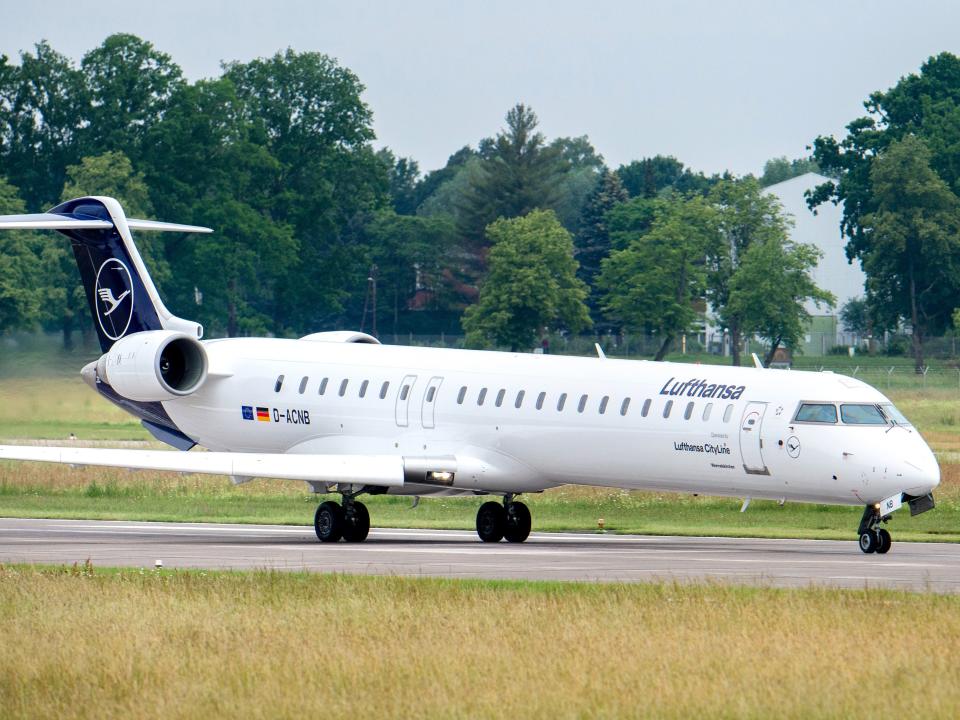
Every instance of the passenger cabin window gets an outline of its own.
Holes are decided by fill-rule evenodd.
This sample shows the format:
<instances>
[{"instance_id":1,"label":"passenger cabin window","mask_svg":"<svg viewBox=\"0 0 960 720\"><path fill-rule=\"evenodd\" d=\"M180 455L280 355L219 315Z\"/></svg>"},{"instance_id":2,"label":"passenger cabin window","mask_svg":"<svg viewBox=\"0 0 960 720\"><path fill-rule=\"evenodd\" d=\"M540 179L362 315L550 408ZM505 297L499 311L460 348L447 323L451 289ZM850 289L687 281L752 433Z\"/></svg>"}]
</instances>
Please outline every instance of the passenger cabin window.
<instances>
[{"instance_id":1,"label":"passenger cabin window","mask_svg":"<svg viewBox=\"0 0 960 720\"><path fill-rule=\"evenodd\" d=\"M694 407L694 403L692 401L688 403L684 412L684 419L689 420L691 419Z\"/></svg>"},{"instance_id":2,"label":"passenger cabin window","mask_svg":"<svg viewBox=\"0 0 960 720\"><path fill-rule=\"evenodd\" d=\"M651 406L651 399L646 399L642 407L641 414L642 417L647 417Z\"/></svg>"},{"instance_id":3,"label":"passenger cabin window","mask_svg":"<svg viewBox=\"0 0 960 720\"><path fill-rule=\"evenodd\" d=\"M832 424L837 422L837 410L835 405L824 403L802 403L795 416L795 422L828 423Z\"/></svg>"},{"instance_id":4,"label":"passenger cabin window","mask_svg":"<svg viewBox=\"0 0 960 720\"><path fill-rule=\"evenodd\" d=\"M410 387L409 383L402 386L400 394L400 401L406 401L409 394Z\"/></svg>"},{"instance_id":5,"label":"passenger cabin window","mask_svg":"<svg viewBox=\"0 0 960 720\"><path fill-rule=\"evenodd\" d=\"M427 390L426 402L430 403L433 402L435 395L436 387L432 386Z\"/></svg>"},{"instance_id":6,"label":"passenger cabin window","mask_svg":"<svg viewBox=\"0 0 960 720\"><path fill-rule=\"evenodd\" d=\"M665 405L663 412L663 418L669 418L672 408L673 404L673 400L668 400Z\"/></svg>"},{"instance_id":7,"label":"passenger cabin window","mask_svg":"<svg viewBox=\"0 0 960 720\"><path fill-rule=\"evenodd\" d=\"M707 403L704 408L703 412L702 419L705 422L709 420L712 409L712 403Z\"/></svg>"},{"instance_id":8,"label":"passenger cabin window","mask_svg":"<svg viewBox=\"0 0 960 720\"><path fill-rule=\"evenodd\" d=\"M343 397L345 394L347 389L348 383L348 379L344 379L341 383L339 390L339 396Z\"/></svg>"},{"instance_id":9,"label":"passenger cabin window","mask_svg":"<svg viewBox=\"0 0 960 720\"><path fill-rule=\"evenodd\" d=\"M496 397L496 402L495 400L496 407L501 407L502 405L505 394L505 389L500 389Z\"/></svg>"},{"instance_id":10,"label":"passenger cabin window","mask_svg":"<svg viewBox=\"0 0 960 720\"><path fill-rule=\"evenodd\" d=\"M299 392L300 394L304 394L306 387L308 383L308 377L304 376L301 380L299 387Z\"/></svg>"},{"instance_id":11,"label":"passenger cabin window","mask_svg":"<svg viewBox=\"0 0 960 720\"><path fill-rule=\"evenodd\" d=\"M282 387L284 380L284 375L279 375L275 383L275 393L279 393Z\"/></svg>"},{"instance_id":12,"label":"passenger cabin window","mask_svg":"<svg viewBox=\"0 0 960 720\"><path fill-rule=\"evenodd\" d=\"M321 380L318 391L318 395L324 395L328 384L328 378L325 377Z\"/></svg>"},{"instance_id":13,"label":"passenger cabin window","mask_svg":"<svg viewBox=\"0 0 960 720\"><path fill-rule=\"evenodd\" d=\"M525 394L525 390L520 390L516 396L515 405L515 409L520 409L522 405Z\"/></svg>"},{"instance_id":14,"label":"passenger cabin window","mask_svg":"<svg viewBox=\"0 0 960 720\"><path fill-rule=\"evenodd\" d=\"M621 416L626 416L629 408L630 402L630 398L628 397L623 400L621 405L620 412Z\"/></svg>"},{"instance_id":15,"label":"passenger cabin window","mask_svg":"<svg viewBox=\"0 0 960 720\"><path fill-rule=\"evenodd\" d=\"M457 398L457 403L461 405L463 404L467 390L467 386L462 386L459 391Z\"/></svg>"},{"instance_id":16,"label":"passenger cabin window","mask_svg":"<svg viewBox=\"0 0 960 720\"><path fill-rule=\"evenodd\" d=\"M583 413L585 409L588 400L588 396L585 394L581 396L578 406L578 412Z\"/></svg>"},{"instance_id":17,"label":"passenger cabin window","mask_svg":"<svg viewBox=\"0 0 960 720\"><path fill-rule=\"evenodd\" d=\"M536 409L541 410L544 404L546 393L544 392L540 392L537 399L536 404Z\"/></svg>"},{"instance_id":18,"label":"passenger cabin window","mask_svg":"<svg viewBox=\"0 0 960 720\"><path fill-rule=\"evenodd\" d=\"M881 411L876 405L870 404L841 404L840 409L840 413L841 419L844 424L867 425L886 425L887 421Z\"/></svg>"},{"instance_id":19,"label":"passenger cabin window","mask_svg":"<svg viewBox=\"0 0 960 720\"><path fill-rule=\"evenodd\" d=\"M609 396L604 396L601 400L599 407L599 414L605 414L606 410L609 400Z\"/></svg>"},{"instance_id":20,"label":"passenger cabin window","mask_svg":"<svg viewBox=\"0 0 960 720\"><path fill-rule=\"evenodd\" d=\"M369 384L369 380L364 380L360 386L359 395L360 398L364 398L368 388Z\"/></svg>"},{"instance_id":21,"label":"passenger cabin window","mask_svg":"<svg viewBox=\"0 0 960 720\"><path fill-rule=\"evenodd\" d=\"M381 400L386 398L390 384L389 381L385 381L382 385L380 391L379 396Z\"/></svg>"},{"instance_id":22,"label":"passenger cabin window","mask_svg":"<svg viewBox=\"0 0 960 720\"><path fill-rule=\"evenodd\" d=\"M557 411L562 411L564 407L567 396L567 393L562 393L558 399L557 407Z\"/></svg>"},{"instance_id":23,"label":"passenger cabin window","mask_svg":"<svg viewBox=\"0 0 960 720\"><path fill-rule=\"evenodd\" d=\"M725 423L729 422L732 416L733 408L733 404L728 404L725 410L723 417L723 422Z\"/></svg>"},{"instance_id":24,"label":"passenger cabin window","mask_svg":"<svg viewBox=\"0 0 960 720\"><path fill-rule=\"evenodd\" d=\"M487 392L487 388L482 388L478 395L477 405L482 406L485 400Z\"/></svg>"}]
</instances>

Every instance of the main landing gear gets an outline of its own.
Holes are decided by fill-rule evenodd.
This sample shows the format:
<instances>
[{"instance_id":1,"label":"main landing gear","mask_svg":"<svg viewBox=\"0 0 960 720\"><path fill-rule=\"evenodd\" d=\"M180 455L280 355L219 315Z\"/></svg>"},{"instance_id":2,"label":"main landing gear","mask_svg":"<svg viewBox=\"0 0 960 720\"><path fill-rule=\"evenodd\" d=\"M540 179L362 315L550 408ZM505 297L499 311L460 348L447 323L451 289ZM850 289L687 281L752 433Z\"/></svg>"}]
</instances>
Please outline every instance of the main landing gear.
<instances>
[{"instance_id":1,"label":"main landing gear","mask_svg":"<svg viewBox=\"0 0 960 720\"><path fill-rule=\"evenodd\" d=\"M348 542L361 542L366 539L370 526L369 512L364 504L345 494L342 505L333 501L326 501L320 504L315 512L314 526L317 537L320 541L329 543L338 542L341 538Z\"/></svg>"},{"instance_id":2,"label":"main landing gear","mask_svg":"<svg viewBox=\"0 0 960 720\"><path fill-rule=\"evenodd\" d=\"M519 543L524 542L530 534L532 521L530 511L524 503L513 500L513 494L507 494L504 498L502 505L496 502L485 502L478 510L476 520L476 527L478 535L483 542L495 543L505 538L508 542Z\"/></svg>"},{"instance_id":3,"label":"main landing gear","mask_svg":"<svg viewBox=\"0 0 960 720\"><path fill-rule=\"evenodd\" d=\"M892 543L891 535L887 530L881 527L881 523L887 521L889 517L881 517L878 508L873 505L868 505L865 509L858 531L859 537L859 546L862 552L885 554L890 550Z\"/></svg>"}]
</instances>

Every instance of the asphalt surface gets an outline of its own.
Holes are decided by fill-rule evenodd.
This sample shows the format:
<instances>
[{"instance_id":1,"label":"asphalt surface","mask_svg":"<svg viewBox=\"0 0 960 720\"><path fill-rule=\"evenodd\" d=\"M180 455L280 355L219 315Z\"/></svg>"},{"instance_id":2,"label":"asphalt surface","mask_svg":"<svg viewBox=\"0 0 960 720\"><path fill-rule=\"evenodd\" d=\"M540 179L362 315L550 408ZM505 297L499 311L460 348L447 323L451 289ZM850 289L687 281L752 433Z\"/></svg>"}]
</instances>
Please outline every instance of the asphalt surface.
<instances>
[{"instance_id":1,"label":"asphalt surface","mask_svg":"<svg viewBox=\"0 0 960 720\"><path fill-rule=\"evenodd\" d=\"M66 520L0 519L0 562L58 564L91 561L96 566L154 567L159 560L165 568L263 569L465 578L605 581L705 580L787 587L822 585L850 588L879 587L951 593L960 592L960 544L896 542L886 556L862 554L854 541L785 540L534 533L525 544L482 544L473 532L459 531L373 529L366 543L321 545L308 527Z\"/></svg>"}]
</instances>

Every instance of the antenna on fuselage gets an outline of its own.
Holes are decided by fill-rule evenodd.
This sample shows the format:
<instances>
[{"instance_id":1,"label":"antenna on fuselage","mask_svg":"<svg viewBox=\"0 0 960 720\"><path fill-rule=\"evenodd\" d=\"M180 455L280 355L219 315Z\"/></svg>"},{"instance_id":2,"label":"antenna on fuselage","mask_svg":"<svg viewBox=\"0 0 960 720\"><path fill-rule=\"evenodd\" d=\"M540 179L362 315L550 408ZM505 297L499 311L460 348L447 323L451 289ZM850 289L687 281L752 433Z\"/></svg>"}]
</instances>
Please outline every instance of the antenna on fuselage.
<instances>
[{"instance_id":1,"label":"antenna on fuselage","mask_svg":"<svg viewBox=\"0 0 960 720\"><path fill-rule=\"evenodd\" d=\"M756 369L765 369L762 363L758 357L756 353L751 353L754 363Z\"/></svg>"}]
</instances>

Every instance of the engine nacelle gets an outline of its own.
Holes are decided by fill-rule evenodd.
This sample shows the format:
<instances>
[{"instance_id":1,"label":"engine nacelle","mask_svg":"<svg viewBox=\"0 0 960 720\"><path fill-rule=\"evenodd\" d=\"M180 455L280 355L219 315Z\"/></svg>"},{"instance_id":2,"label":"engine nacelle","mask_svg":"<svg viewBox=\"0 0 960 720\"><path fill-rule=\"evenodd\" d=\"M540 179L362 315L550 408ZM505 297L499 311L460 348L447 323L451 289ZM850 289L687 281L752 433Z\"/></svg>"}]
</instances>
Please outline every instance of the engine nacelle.
<instances>
[{"instance_id":1,"label":"engine nacelle","mask_svg":"<svg viewBox=\"0 0 960 720\"><path fill-rule=\"evenodd\" d=\"M191 394L201 387L207 378L208 358L203 345L195 338L182 332L167 330L155 330L131 334L120 339L96 363L97 376L112 387L122 397L135 401L154 402L173 399Z\"/></svg>"},{"instance_id":2,"label":"engine nacelle","mask_svg":"<svg viewBox=\"0 0 960 720\"><path fill-rule=\"evenodd\" d=\"M381 344L378 339L368 334L356 331L327 331L310 334L299 339L314 342L349 343L376 344Z\"/></svg>"}]
</instances>

